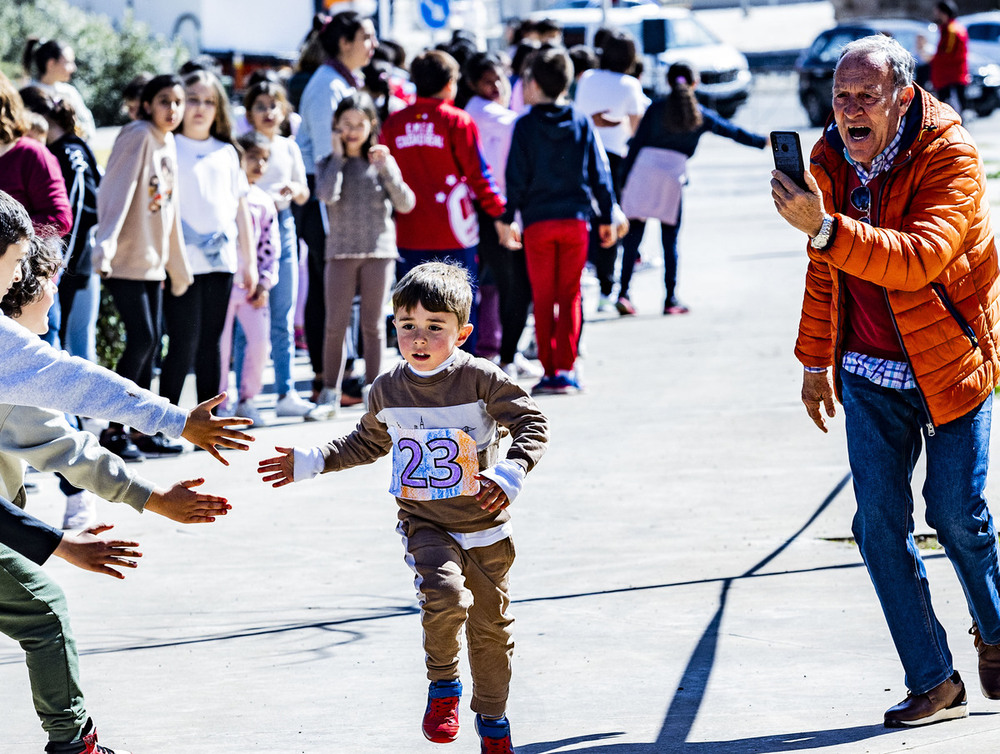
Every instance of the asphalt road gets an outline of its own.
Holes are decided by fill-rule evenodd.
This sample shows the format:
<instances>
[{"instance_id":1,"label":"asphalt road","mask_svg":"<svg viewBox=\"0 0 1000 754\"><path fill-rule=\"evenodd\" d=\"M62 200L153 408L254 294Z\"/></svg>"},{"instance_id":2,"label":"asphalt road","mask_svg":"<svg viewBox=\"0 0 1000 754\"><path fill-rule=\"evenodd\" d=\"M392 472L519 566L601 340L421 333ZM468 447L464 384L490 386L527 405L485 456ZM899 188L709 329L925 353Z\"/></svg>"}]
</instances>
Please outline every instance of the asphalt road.
<instances>
[{"instance_id":1,"label":"asphalt road","mask_svg":"<svg viewBox=\"0 0 1000 754\"><path fill-rule=\"evenodd\" d=\"M802 237L776 217L768 195L770 155L707 136L691 165L681 236L681 295L693 310L689 316L662 318L662 285L655 267L635 277L636 318L594 314L588 290L584 395L541 399L552 424L552 445L513 509L518 558L512 577L517 647L509 713L519 754L581 751L611 754L789 752L995 752L1000 707L975 692L975 660L961 588L940 553L926 553L935 601L970 693L971 718L913 731L885 731L881 713L906 695L902 675L857 550L847 541L853 508L841 419L823 436L808 420L798 398L802 370L792 356L805 267ZM90 709L106 743L146 754L431 752L419 731L426 686L412 581L400 554L386 461L275 491L258 483L253 467L276 444L317 444L354 426L358 408L331 423L287 423L258 430L256 447L224 469L202 452L142 464L141 471L160 483L200 475L235 504L231 515L211 526L186 527L106 503L100 513L145 548L142 566L121 583L55 562L49 568L68 593ZM45 742L31 707L22 651L0 637L0 724L7 753L39 752ZM739 121L762 131L803 127L789 78L761 82ZM62 514L53 479L44 478L28 509L53 521ZM970 123L991 162L1000 157L993 119ZM464 731L449 753L479 751L467 702L462 712ZM803 130L804 145L818 134Z\"/></svg>"}]
</instances>

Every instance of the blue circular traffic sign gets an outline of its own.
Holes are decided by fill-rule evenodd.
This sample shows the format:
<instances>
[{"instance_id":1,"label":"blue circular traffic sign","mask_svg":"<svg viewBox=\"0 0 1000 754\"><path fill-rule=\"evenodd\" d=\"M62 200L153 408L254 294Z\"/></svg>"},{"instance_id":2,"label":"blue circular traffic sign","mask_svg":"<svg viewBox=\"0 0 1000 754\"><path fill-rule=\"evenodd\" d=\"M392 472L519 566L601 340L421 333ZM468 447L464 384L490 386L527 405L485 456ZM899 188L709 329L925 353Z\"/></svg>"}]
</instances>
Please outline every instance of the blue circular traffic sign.
<instances>
[{"instance_id":1,"label":"blue circular traffic sign","mask_svg":"<svg viewBox=\"0 0 1000 754\"><path fill-rule=\"evenodd\" d=\"M445 27L450 13L449 0L420 0L419 8L421 17L425 25L432 29L440 29Z\"/></svg>"}]
</instances>

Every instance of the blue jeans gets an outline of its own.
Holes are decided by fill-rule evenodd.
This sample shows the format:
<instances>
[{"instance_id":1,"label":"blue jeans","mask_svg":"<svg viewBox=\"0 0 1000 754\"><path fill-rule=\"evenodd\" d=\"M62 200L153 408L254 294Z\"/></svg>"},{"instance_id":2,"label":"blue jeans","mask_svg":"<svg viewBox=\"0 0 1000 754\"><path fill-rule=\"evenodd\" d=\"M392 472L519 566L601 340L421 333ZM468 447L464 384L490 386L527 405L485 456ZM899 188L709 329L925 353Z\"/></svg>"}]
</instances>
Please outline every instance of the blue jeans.
<instances>
[{"instance_id":1,"label":"blue jeans","mask_svg":"<svg viewBox=\"0 0 1000 754\"><path fill-rule=\"evenodd\" d=\"M280 397L293 391L292 366L295 352L294 339L294 309L298 288L298 243L295 224L291 209L283 209L278 214L281 249L278 264L278 280L269 295L271 356L274 370L274 391ZM241 375L246 338L237 321L235 325L233 360L238 386Z\"/></svg>"},{"instance_id":2,"label":"blue jeans","mask_svg":"<svg viewBox=\"0 0 1000 754\"><path fill-rule=\"evenodd\" d=\"M849 455L858 507L852 529L874 586L904 670L906 686L914 694L923 694L951 676L954 671L945 633L933 611L925 569L914 540L913 501L910 481L920 451L926 416L918 391L883 388L866 379L840 370ZM1000 563L998 559L997 536L984 493L987 475L992 396L966 415L938 427L934 435L926 438L926 481L923 488L927 524L934 529L962 584L971 614L987 643L1000 643Z\"/></svg>"}]
</instances>

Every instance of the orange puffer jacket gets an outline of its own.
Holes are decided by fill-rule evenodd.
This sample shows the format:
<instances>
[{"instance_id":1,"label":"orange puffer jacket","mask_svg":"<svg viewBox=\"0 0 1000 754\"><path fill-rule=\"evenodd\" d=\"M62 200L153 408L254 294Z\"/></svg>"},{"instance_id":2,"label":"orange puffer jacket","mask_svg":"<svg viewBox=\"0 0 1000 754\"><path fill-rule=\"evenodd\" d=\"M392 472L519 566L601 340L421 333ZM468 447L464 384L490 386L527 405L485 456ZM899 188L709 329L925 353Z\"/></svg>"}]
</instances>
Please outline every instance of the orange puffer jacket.
<instances>
[{"instance_id":1,"label":"orange puffer jacket","mask_svg":"<svg viewBox=\"0 0 1000 754\"><path fill-rule=\"evenodd\" d=\"M822 189L825 209L836 217L836 233L826 249L817 252L807 245L810 260L795 354L806 367L824 367L840 363L842 357L844 272L885 287L894 322L933 426L959 418L980 404L992 392L1000 377L997 340L1000 335L1000 287L997 251L991 226L984 168L973 141L953 111L919 88L908 116L899 154L872 202L872 226L837 213L850 205L847 189L850 166L843 156L844 145L833 125L813 149L810 169Z\"/></svg>"}]
</instances>

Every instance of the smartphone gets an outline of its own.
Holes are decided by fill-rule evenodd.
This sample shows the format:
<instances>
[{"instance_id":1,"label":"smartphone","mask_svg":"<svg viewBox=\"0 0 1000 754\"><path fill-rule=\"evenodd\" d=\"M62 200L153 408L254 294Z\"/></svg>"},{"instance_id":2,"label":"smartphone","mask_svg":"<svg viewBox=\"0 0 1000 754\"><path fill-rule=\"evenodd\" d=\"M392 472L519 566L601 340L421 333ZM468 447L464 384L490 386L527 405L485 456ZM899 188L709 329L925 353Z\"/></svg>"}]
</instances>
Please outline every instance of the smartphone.
<instances>
[{"instance_id":1,"label":"smartphone","mask_svg":"<svg viewBox=\"0 0 1000 754\"><path fill-rule=\"evenodd\" d=\"M806 184L804 178L804 163L798 133L791 131L773 131L770 135L774 163L776 168L790 177L799 187L806 189Z\"/></svg>"}]
</instances>

